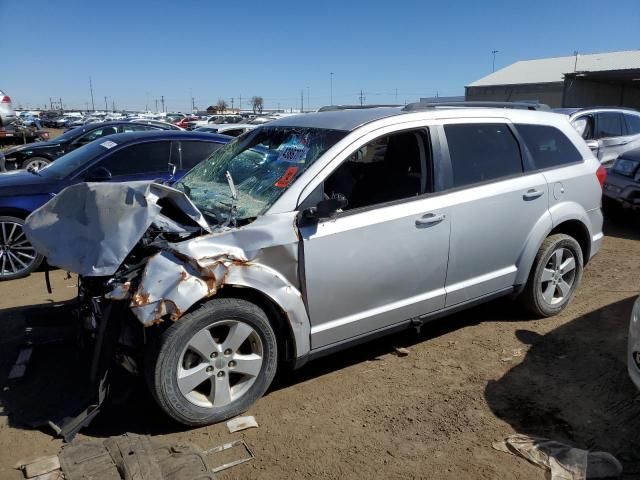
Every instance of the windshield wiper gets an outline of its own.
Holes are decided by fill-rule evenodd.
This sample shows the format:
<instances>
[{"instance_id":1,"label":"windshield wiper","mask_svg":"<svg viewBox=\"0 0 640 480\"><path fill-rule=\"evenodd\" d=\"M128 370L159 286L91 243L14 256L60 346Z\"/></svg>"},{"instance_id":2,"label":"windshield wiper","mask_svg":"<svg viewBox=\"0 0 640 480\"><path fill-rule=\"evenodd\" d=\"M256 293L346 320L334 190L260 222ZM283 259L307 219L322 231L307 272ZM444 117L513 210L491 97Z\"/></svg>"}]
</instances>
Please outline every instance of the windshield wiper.
<instances>
[{"instance_id":1,"label":"windshield wiper","mask_svg":"<svg viewBox=\"0 0 640 480\"><path fill-rule=\"evenodd\" d=\"M224 224L225 227L230 225L235 228L237 224L236 219L237 210L236 207L237 197L237 193L233 179L231 173L227 170L225 175L228 183L229 188L231 192L231 202L228 217Z\"/></svg>"}]
</instances>

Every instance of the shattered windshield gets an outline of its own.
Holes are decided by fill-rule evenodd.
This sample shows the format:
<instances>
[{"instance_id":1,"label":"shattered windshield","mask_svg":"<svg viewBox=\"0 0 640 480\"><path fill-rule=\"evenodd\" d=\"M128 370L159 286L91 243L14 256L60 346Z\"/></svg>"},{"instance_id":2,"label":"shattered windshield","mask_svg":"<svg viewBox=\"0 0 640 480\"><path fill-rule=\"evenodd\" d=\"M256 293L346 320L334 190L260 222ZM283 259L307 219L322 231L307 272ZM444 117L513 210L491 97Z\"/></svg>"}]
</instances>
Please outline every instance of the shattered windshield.
<instances>
[{"instance_id":1,"label":"shattered windshield","mask_svg":"<svg viewBox=\"0 0 640 480\"><path fill-rule=\"evenodd\" d=\"M295 127L276 127L264 126L247 133L217 151L186 174L174 187L184 192L200 210L203 214L219 223L227 221L233 210L234 217L240 220L256 217L266 211L287 188L316 160L327 150L345 136L347 132L335 130Z\"/></svg>"}]
</instances>

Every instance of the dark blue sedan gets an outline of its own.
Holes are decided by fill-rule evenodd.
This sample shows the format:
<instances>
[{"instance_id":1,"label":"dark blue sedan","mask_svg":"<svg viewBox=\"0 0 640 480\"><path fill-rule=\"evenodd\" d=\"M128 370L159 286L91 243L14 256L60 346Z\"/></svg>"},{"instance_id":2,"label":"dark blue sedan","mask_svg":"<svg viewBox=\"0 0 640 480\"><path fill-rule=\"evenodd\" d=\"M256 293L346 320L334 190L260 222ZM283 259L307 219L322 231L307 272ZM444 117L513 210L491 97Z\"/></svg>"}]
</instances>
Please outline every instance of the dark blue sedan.
<instances>
[{"instance_id":1,"label":"dark blue sedan","mask_svg":"<svg viewBox=\"0 0 640 480\"><path fill-rule=\"evenodd\" d=\"M233 138L222 135L176 131L162 131L127 133L113 135L95 141L69 152L41 170L21 170L0 174L0 280L9 280L25 276L37 268L43 260L27 240L23 232L24 219L33 211L41 206L67 186L80 182L150 180L158 179L171 180L180 178L183 174Z\"/></svg>"}]
</instances>

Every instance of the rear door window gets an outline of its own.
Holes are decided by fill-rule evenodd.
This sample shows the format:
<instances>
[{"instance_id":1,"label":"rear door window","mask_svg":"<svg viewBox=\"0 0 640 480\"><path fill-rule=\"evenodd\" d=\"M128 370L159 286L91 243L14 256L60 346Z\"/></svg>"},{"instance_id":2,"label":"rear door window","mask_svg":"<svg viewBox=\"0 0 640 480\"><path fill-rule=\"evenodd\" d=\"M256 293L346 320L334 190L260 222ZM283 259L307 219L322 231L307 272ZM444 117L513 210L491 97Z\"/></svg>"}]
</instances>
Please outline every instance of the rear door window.
<instances>
[{"instance_id":1,"label":"rear door window","mask_svg":"<svg viewBox=\"0 0 640 480\"><path fill-rule=\"evenodd\" d=\"M152 173L163 173L168 171L168 167L170 155L171 142L167 141L153 142L134 145L127 147L115 152L100 162L99 166L104 167L111 172L112 176L119 176Z\"/></svg>"},{"instance_id":2,"label":"rear door window","mask_svg":"<svg viewBox=\"0 0 640 480\"><path fill-rule=\"evenodd\" d=\"M603 112L597 114L597 129L595 138L603 138L623 136L625 129L623 125L623 119L621 114L616 112Z\"/></svg>"},{"instance_id":3,"label":"rear door window","mask_svg":"<svg viewBox=\"0 0 640 480\"><path fill-rule=\"evenodd\" d=\"M582 156L569 139L558 128L542 125L520 124L516 126L533 159L536 169L542 169L561 166L582 161Z\"/></svg>"},{"instance_id":4,"label":"rear door window","mask_svg":"<svg viewBox=\"0 0 640 480\"><path fill-rule=\"evenodd\" d=\"M491 181L523 173L522 161L519 146L508 125L495 123L478 123L476 124L452 124L444 126L451 162L453 177L453 188Z\"/></svg>"}]
</instances>

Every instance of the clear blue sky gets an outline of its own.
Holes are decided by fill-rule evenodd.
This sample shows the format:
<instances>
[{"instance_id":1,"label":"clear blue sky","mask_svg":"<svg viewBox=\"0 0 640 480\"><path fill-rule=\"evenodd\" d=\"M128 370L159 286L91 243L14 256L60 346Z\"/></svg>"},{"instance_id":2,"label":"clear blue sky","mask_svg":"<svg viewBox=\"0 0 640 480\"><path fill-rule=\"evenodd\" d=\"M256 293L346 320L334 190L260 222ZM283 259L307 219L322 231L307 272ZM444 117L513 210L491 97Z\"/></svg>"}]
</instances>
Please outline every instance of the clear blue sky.
<instances>
[{"instance_id":1,"label":"clear blue sky","mask_svg":"<svg viewBox=\"0 0 640 480\"><path fill-rule=\"evenodd\" d=\"M15 105L35 107L49 102L49 97L60 98L70 107L83 108L90 99L88 80L92 76L96 108L104 106L104 95L119 108L153 108L155 99L164 94L169 111L187 111L193 94L200 109L221 99L243 98L243 107L251 95L263 95L266 107L299 107L301 89L306 105L308 92L312 108L330 103L330 72L334 72L333 83L334 103L357 103L362 88L368 103L394 102L396 88L398 102L415 101L421 96L463 94L465 85L491 72L491 50L497 49L496 69L522 59L569 55L575 50L584 53L640 49L640 0L514 0L378 1L322 0L318 1L236 0L0 0L2 51L0 59L0 87L11 95Z\"/></svg>"}]
</instances>

